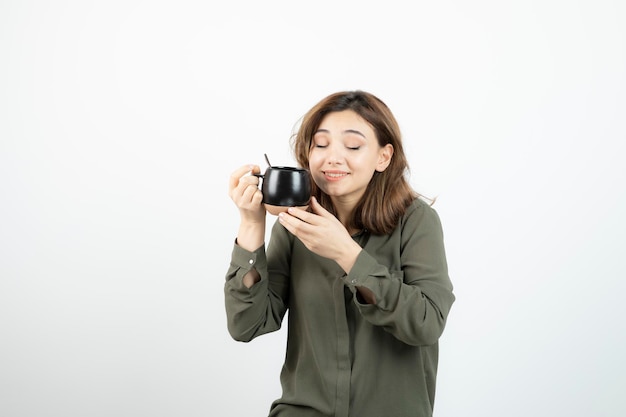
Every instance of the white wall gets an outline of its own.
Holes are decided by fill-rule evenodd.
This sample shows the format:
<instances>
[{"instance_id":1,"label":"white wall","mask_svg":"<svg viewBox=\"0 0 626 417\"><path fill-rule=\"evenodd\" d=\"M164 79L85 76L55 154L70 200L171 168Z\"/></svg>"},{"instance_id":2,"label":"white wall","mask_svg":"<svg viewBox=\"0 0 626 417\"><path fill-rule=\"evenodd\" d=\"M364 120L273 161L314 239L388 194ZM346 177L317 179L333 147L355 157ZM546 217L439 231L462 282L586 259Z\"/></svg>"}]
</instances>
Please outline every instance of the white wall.
<instances>
[{"instance_id":1,"label":"white wall","mask_svg":"<svg viewBox=\"0 0 626 417\"><path fill-rule=\"evenodd\" d=\"M246 162L264 166L263 152L276 164L292 164L288 141L293 125L308 108L332 91L360 88L379 95L392 109L403 127L415 188L438 199L436 206L444 224L450 269L458 298L443 337L435 416L623 416L626 412L625 314L626 178L623 149L626 137L626 3L620 0L430 2L370 1L233 1L66 1L6 0L0 6L0 413L4 417L57 416L262 416L279 393L278 378L286 337L282 331L245 344L232 341L226 331L222 288L238 217L226 191L229 173Z\"/></svg>"}]
</instances>

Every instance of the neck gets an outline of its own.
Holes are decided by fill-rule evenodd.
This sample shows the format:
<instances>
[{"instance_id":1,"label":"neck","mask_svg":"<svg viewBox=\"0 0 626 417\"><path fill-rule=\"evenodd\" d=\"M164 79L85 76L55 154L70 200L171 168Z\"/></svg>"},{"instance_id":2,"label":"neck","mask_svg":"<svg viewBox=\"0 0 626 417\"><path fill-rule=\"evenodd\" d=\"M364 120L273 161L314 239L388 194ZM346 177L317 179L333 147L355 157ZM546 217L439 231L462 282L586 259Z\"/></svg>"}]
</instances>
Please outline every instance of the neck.
<instances>
[{"instance_id":1,"label":"neck","mask_svg":"<svg viewBox=\"0 0 626 417\"><path fill-rule=\"evenodd\" d=\"M353 217L354 211L355 206L356 208L356 203L353 202L343 201L340 199L333 199L333 203L335 207L338 220L344 225L350 234L356 233L359 230L353 228L349 226Z\"/></svg>"}]
</instances>

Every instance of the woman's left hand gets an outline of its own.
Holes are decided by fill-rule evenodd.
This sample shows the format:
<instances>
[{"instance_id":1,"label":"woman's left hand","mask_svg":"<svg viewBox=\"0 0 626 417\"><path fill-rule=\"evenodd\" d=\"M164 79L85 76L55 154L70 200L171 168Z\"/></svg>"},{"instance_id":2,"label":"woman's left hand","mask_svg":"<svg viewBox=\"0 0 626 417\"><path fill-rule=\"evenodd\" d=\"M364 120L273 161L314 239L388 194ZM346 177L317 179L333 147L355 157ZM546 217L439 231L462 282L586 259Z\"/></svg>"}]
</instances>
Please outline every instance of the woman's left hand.
<instances>
[{"instance_id":1,"label":"woman's left hand","mask_svg":"<svg viewBox=\"0 0 626 417\"><path fill-rule=\"evenodd\" d=\"M346 229L337 218L321 206L313 196L311 202L312 213L292 206L287 212L279 214L279 220L286 229L301 240L308 249L320 256L335 260L348 274L362 249L352 238Z\"/></svg>"}]
</instances>

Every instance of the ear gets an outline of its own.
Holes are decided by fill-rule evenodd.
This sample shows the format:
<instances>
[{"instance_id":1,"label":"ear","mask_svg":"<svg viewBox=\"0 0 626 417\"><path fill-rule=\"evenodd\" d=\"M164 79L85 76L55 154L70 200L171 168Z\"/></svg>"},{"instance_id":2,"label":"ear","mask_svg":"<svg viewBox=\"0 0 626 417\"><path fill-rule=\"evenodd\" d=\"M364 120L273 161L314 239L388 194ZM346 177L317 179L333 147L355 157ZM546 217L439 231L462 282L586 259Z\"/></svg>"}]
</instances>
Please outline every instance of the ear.
<instances>
[{"instance_id":1,"label":"ear","mask_svg":"<svg viewBox=\"0 0 626 417\"><path fill-rule=\"evenodd\" d=\"M383 172L389 165L391 161L394 151L393 145L387 144L379 150L378 162L376 167L376 171Z\"/></svg>"}]
</instances>

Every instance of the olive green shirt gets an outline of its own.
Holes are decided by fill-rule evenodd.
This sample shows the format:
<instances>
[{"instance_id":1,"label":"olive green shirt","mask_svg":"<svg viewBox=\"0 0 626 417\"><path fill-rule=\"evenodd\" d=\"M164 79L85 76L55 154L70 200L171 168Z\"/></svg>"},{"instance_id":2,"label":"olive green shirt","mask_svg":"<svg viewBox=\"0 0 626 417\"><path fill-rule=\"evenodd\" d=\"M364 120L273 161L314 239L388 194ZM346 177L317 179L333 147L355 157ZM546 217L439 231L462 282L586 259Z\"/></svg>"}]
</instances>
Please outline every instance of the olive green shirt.
<instances>
[{"instance_id":1,"label":"olive green shirt","mask_svg":"<svg viewBox=\"0 0 626 417\"><path fill-rule=\"evenodd\" d=\"M381 236L363 232L352 236L363 248L348 275L335 262L312 253L278 222L274 224L267 250L264 246L253 252L246 251L235 243L225 285L225 300L228 329L234 340L247 342L260 335L279 329L288 310L288 329L286 355L281 374L282 396L271 405L269 417L429 417L433 411L438 355L438 340L443 332L449 310L455 299L448 274L440 219L434 209L419 199L410 206L392 234ZM261 280L248 289L243 285L242 277L253 268L259 272ZM356 292L359 285L374 292L376 305L366 304Z\"/></svg>"}]
</instances>

